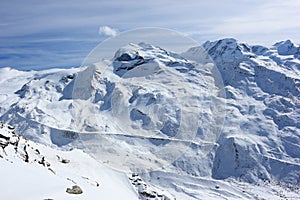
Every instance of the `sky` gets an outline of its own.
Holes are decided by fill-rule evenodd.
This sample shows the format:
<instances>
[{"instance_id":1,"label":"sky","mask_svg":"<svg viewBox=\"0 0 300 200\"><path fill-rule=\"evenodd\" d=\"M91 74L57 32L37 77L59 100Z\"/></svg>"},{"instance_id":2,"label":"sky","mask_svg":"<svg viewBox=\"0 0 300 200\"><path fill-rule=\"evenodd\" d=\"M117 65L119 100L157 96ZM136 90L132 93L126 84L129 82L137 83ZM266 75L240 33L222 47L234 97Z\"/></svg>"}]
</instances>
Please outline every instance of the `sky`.
<instances>
[{"instance_id":1,"label":"sky","mask_svg":"<svg viewBox=\"0 0 300 200\"><path fill-rule=\"evenodd\" d=\"M0 8L0 67L12 67L24 70L80 66L85 57L100 43L106 39L136 28L149 27L158 27L172 29L192 38L201 44L208 40L212 41L223 38L234 37L240 42L270 46L276 42L289 39L298 44L300 43L300 0L210 0L187 0L181 1L171 0L133 1L125 0L121 1L91 0L47 0L43 1L37 0L2 0Z\"/></svg>"}]
</instances>

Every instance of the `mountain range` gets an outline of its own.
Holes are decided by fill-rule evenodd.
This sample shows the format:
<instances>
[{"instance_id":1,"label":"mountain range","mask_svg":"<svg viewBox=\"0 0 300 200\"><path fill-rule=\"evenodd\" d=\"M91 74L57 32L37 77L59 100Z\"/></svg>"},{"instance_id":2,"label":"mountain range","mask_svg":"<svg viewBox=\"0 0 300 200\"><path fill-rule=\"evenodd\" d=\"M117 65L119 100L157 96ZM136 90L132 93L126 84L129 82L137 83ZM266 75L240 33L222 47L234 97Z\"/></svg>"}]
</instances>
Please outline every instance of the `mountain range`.
<instances>
[{"instance_id":1,"label":"mountain range","mask_svg":"<svg viewBox=\"0 0 300 200\"><path fill-rule=\"evenodd\" d=\"M66 69L51 69L40 71L19 71L9 67L0 69L0 143L3 150L0 154L1 174L1 196L5 199L158 199L296 199L300 197L300 47L289 40L276 43L270 48L258 45L249 45L230 38L207 42L201 46L193 47L182 53L176 53L146 43L130 44L120 48L110 60L103 60L92 65Z\"/></svg>"}]
</instances>

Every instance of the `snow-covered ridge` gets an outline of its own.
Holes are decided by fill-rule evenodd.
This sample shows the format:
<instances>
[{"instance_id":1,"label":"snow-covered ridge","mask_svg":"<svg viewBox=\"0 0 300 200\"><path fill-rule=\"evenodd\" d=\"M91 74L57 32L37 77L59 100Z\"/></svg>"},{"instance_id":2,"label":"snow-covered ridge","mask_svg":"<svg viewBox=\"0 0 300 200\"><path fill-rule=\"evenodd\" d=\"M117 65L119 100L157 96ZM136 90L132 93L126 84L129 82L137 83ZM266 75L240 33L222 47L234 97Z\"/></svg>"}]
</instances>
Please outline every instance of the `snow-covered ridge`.
<instances>
[{"instance_id":1,"label":"snow-covered ridge","mask_svg":"<svg viewBox=\"0 0 300 200\"><path fill-rule=\"evenodd\" d=\"M228 177L227 172L231 171L230 176L238 172L239 176L251 181L255 177L259 177L265 179L272 179L269 175L277 177L282 177L280 179L299 184L299 129L300 125L299 116L300 111L299 108L300 87L298 50L291 51L292 48L299 49L299 46L293 45L289 41L278 43L271 48L259 47L265 51L257 55L258 47L245 44L239 44L235 39L225 39L220 41L204 43L204 47L214 59L217 66L223 77L228 103L228 119L224 128L224 132L231 132L222 139L222 144L217 151L216 155L221 157L215 160L214 173L216 177ZM236 164L228 168L228 162L233 162ZM282 170L277 171L280 165ZM251 167L253 172L248 173Z\"/></svg>"},{"instance_id":2,"label":"snow-covered ridge","mask_svg":"<svg viewBox=\"0 0 300 200\"><path fill-rule=\"evenodd\" d=\"M137 67L142 68L147 71L147 67L150 68L148 71L138 75L147 75L144 73L151 74L160 69L159 64L164 64L167 66L171 66L173 67L178 66L187 67L191 67L191 63L179 55L165 50L159 47L156 47L149 44L141 43L137 45L135 44L130 44L126 46L119 49L115 54L113 59L113 63L114 71L117 75L122 76L129 71Z\"/></svg>"},{"instance_id":3,"label":"snow-covered ridge","mask_svg":"<svg viewBox=\"0 0 300 200\"><path fill-rule=\"evenodd\" d=\"M6 68L0 69L0 120L15 126L17 132L32 141L67 150L71 148L84 148L80 142L80 131L75 131L78 126L87 132L100 131L105 134L113 134L115 142L130 148L134 148L133 141L141 140L133 134L122 132L115 123L125 122L145 129L152 127L165 133L164 137L150 137L143 140L145 149L148 145L169 143L173 132L165 130L176 130L180 116L171 110L176 104L164 108L170 120L164 128L150 118L145 108L158 102L173 101L172 95L162 88L147 84L136 87L128 87L128 105L138 107L127 120L116 118L118 112L112 108L111 95L115 93L121 79L149 75L158 75L161 81L166 74L160 72L165 68L173 68L180 77L187 77L195 87L202 91L194 96L206 103L213 101L218 105L226 102L226 114L221 134L213 138L208 133L212 125L220 124L212 121L217 120L214 108L205 105L200 114L202 124L197 129L197 133L193 141L182 141L190 144L183 154L166 169L138 176L146 182L153 181L157 187L165 187L171 194L163 194L170 198L174 195L180 199L200 199L202 195L213 191L225 197L252 199L258 193L247 191L241 192L235 182L238 191L227 189L232 187L222 180L244 181L256 184L264 183L266 188L271 188L277 183L286 185L282 188L293 188L291 193L284 194L299 197L300 169L300 73L299 46L289 41L279 42L270 48L239 43L234 39L225 39L212 42L207 42L201 47L195 47L179 55L148 44L131 44L120 49L110 61L89 67L60 70L56 69L37 72L24 72ZM208 71L198 70L204 78L194 74L195 61L208 62L210 58L197 60L198 55L203 55L205 49L222 76L224 87L206 88L207 82L214 83L216 78ZM72 110L76 105L74 101L89 100L97 110L96 114L101 120L95 121L92 116L82 121ZM144 189L142 193L147 196L160 196L159 191ZM144 182L136 179L132 180L139 194ZM73 89L78 86L76 82L80 78L86 82L79 82L83 93L74 93ZM226 93L226 99L217 93L221 89ZM206 181L214 187L209 189L204 186ZM226 188L227 194L219 191L219 187ZM275 198L279 195L269 192L270 197ZM111 72L109 78L102 77ZM155 161L155 155L148 156ZM109 70L103 72L103 66ZM185 184L186 179L192 184ZM211 141L205 144L201 141ZM177 185L171 181L178 181Z\"/></svg>"}]
</instances>

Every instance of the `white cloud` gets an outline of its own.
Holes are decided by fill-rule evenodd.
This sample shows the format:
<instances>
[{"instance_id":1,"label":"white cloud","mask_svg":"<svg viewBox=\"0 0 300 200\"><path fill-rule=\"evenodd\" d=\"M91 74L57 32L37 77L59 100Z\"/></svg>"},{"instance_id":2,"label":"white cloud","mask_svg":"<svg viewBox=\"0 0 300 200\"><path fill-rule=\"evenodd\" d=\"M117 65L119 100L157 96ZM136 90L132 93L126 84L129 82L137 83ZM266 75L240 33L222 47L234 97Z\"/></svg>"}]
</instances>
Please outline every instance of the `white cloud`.
<instances>
[{"instance_id":1,"label":"white cloud","mask_svg":"<svg viewBox=\"0 0 300 200\"><path fill-rule=\"evenodd\" d=\"M112 28L108 26L100 26L99 30L99 34L102 35L109 36L113 37L117 35L119 31L116 29Z\"/></svg>"}]
</instances>

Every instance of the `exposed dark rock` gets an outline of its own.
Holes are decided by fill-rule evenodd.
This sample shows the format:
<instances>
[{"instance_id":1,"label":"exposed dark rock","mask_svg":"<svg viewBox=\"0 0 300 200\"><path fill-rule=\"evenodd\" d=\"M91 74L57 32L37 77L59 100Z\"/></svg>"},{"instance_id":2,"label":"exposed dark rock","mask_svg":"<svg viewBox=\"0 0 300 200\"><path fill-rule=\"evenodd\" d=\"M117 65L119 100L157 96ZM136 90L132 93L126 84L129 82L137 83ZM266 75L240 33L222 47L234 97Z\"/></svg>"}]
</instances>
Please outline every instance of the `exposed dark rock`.
<instances>
[{"instance_id":1,"label":"exposed dark rock","mask_svg":"<svg viewBox=\"0 0 300 200\"><path fill-rule=\"evenodd\" d=\"M73 188L67 188L66 192L70 194L82 194L83 192L81 188L79 186L75 185L73 186L71 187Z\"/></svg>"}]
</instances>

